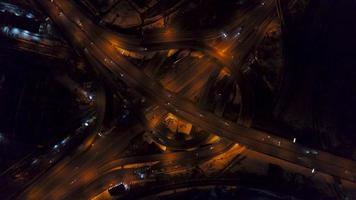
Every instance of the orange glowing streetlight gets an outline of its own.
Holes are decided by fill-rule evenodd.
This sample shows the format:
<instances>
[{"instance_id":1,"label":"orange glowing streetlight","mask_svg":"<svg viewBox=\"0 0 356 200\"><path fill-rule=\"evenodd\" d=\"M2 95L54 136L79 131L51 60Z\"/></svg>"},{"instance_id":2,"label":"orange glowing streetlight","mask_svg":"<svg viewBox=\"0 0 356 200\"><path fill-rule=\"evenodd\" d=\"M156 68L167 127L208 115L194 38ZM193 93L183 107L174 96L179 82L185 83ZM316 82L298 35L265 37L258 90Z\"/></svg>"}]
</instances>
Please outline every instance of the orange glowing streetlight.
<instances>
[{"instance_id":1,"label":"orange glowing streetlight","mask_svg":"<svg viewBox=\"0 0 356 200\"><path fill-rule=\"evenodd\" d=\"M176 31L172 28L167 28L164 32L164 37L170 39L174 38L176 35Z\"/></svg>"}]
</instances>

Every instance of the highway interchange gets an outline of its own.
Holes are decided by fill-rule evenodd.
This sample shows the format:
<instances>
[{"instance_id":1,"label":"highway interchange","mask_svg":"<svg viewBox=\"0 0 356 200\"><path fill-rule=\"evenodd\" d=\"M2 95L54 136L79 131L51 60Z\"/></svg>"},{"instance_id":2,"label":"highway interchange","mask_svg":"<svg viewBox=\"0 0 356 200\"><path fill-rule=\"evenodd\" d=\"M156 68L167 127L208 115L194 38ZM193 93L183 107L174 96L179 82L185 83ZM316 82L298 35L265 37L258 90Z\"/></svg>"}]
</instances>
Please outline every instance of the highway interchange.
<instances>
[{"instance_id":1,"label":"highway interchange","mask_svg":"<svg viewBox=\"0 0 356 200\"><path fill-rule=\"evenodd\" d=\"M354 176L350 176L356 168L355 163L320 151L317 156L312 156L306 155L305 148L293 143L292 140L288 140L272 136L266 133L227 122L197 108L193 103L180 98L173 94L167 91L154 80L144 74L140 71L135 66L122 56L116 53L112 46L112 44L95 34L99 28L92 22L87 19L79 18L80 16L68 16L65 12L69 12L73 15L80 13L80 10L72 10L67 8L74 8L69 1L41 1L40 3L48 12L52 19L66 34L71 36L72 44L79 49L83 49L87 59L92 60L103 67L102 71L107 71L105 76L112 78L110 75L120 77L132 87L138 89L147 96L155 100L155 102L173 113L208 131L242 144L254 150L278 157L284 160L290 161L302 165L307 165L299 161L298 157L306 157L307 163L311 163L305 167L315 168L323 172L328 173L350 180L354 180ZM75 23L77 20L81 20L82 26ZM264 141L261 139L273 137L273 139ZM280 141L279 143L269 142L274 140ZM349 174L344 172L349 170Z\"/></svg>"},{"instance_id":2,"label":"highway interchange","mask_svg":"<svg viewBox=\"0 0 356 200\"><path fill-rule=\"evenodd\" d=\"M200 108L191 100L184 98L182 94L169 91L166 87L147 75L125 57L118 52L115 47L132 51L144 52L149 51L187 48L202 51L222 65L227 67L234 76L241 80L243 65L246 61L250 53L262 39L268 26L275 17L275 5L273 0L267 0L260 6L249 12L243 13L230 25L224 29L224 34L233 35L234 30L243 26L243 30L237 39L224 40L213 48L210 44L211 40L223 37L222 32L218 30L198 33L179 33L173 34L159 33L142 37L115 33L98 25L78 9L73 1L57 0L35 0L64 34L70 43L114 89L118 87L115 80L121 79L130 87L135 89L160 107L187 121L209 133L213 133L223 138L212 151L210 147L200 150L198 154L202 157L212 156L231 146L230 141L245 146L249 149L308 169L337 177L352 182L356 182L356 162L336 156L326 152L317 151L300 145L292 139L281 138L262 131L247 127L249 122L238 123L225 120ZM69 199L71 194L75 196L78 191L83 190L83 185L96 181L101 184L106 174L115 170L126 164L136 163L173 161L178 162L189 162L189 158L194 160L198 152L171 153L114 160L133 137L142 132L142 128L137 127L131 134L125 133L116 139L107 141L107 138L100 138L94 143L90 139L90 149L62 161L22 193L19 198L35 199L41 196L50 199ZM117 142L121 142L118 149L113 151ZM240 80L243 89L249 90ZM242 100L242 104L247 102L248 98ZM78 172L70 171L77 168ZM63 186L63 182L70 184ZM96 189L101 186L92 186ZM104 167L100 167L105 163Z\"/></svg>"}]
</instances>

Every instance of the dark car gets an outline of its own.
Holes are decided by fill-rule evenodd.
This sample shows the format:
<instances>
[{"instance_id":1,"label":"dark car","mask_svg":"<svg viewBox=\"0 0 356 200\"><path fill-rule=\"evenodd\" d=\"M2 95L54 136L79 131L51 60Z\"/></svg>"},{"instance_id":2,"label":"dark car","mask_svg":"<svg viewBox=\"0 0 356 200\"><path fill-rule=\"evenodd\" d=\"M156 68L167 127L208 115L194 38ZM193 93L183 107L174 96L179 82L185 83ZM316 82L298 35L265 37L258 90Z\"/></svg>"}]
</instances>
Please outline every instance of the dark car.
<instances>
[{"instance_id":1,"label":"dark car","mask_svg":"<svg viewBox=\"0 0 356 200\"><path fill-rule=\"evenodd\" d=\"M108 189L109 194L112 196L116 196L123 195L126 191L128 189L127 185L123 184L124 183L120 183Z\"/></svg>"}]
</instances>

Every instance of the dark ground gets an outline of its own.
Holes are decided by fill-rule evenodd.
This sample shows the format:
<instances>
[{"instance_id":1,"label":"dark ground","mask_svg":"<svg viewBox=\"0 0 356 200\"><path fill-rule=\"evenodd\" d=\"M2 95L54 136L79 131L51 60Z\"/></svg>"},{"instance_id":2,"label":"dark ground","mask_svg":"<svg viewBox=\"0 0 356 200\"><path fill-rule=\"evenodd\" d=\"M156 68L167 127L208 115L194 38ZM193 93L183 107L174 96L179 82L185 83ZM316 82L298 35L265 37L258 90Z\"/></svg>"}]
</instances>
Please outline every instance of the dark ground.
<instances>
[{"instance_id":1,"label":"dark ground","mask_svg":"<svg viewBox=\"0 0 356 200\"><path fill-rule=\"evenodd\" d=\"M287 124L293 126L305 143L313 145L318 145L327 150L346 156L352 156L356 141L356 131L355 118L356 108L355 104L356 100L356 47L356 11L356 1L350 0L312 0L306 11L306 15L298 26L288 27L286 47L286 51L289 56L289 61L290 67L288 71L287 82L279 111L279 117Z\"/></svg>"}]
</instances>

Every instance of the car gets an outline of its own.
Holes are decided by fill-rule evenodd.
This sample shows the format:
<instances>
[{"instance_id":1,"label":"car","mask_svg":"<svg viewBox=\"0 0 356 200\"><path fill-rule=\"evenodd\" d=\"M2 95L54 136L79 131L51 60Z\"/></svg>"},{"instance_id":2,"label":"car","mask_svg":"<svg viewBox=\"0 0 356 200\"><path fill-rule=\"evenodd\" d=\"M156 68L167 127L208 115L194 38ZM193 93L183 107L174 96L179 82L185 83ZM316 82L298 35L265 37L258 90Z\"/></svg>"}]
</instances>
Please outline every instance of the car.
<instances>
[{"instance_id":1,"label":"car","mask_svg":"<svg viewBox=\"0 0 356 200\"><path fill-rule=\"evenodd\" d=\"M318 151L311 149L310 152L315 155L318 155L320 153Z\"/></svg>"},{"instance_id":2,"label":"car","mask_svg":"<svg viewBox=\"0 0 356 200\"><path fill-rule=\"evenodd\" d=\"M141 168L134 171L134 174L138 175L140 179L145 179L150 173L152 171L150 167L143 167L145 168Z\"/></svg>"},{"instance_id":3,"label":"car","mask_svg":"<svg viewBox=\"0 0 356 200\"><path fill-rule=\"evenodd\" d=\"M303 150L305 154L318 155L319 153L319 152L313 149L305 149Z\"/></svg>"},{"instance_id":4,"label":"car","mask_svg":"<svg viewBox=\"0 0 356 200\"><path fill-rule=\"evenodd\" d=\"M234 39L240 36L243 30L244 26L240 26L237 28L236 29L233 34L233 39Z\"/></svg>"},{"instance_id":5,"label":"car","mask_svg":"<svg viewBox=\"0 0 356 200\"><path fill-rule=\"evenodd\" d=\"M221 36L224 40L225 39L228 37L228 34L225 32L221 32Z\"/></svg>"},{"instance_id":6,"label":"car","mask_svg":"<svg viewBox=\"0 0 356 200\"><path fill-rule=\"evenodd\" d=\"M83 25L81 21L79 20L77 20L77 24L81 27L83 27Z\"/></svg>"}]
</instances>

